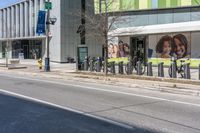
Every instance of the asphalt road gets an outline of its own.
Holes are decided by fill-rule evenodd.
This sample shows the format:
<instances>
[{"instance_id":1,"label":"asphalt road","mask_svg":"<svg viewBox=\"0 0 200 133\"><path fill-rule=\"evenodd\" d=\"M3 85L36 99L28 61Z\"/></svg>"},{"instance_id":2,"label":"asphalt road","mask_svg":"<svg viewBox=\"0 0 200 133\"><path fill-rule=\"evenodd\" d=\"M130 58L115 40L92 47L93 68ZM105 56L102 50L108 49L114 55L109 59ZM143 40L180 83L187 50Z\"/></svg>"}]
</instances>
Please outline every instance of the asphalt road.
<instances>
[{"instance_id":1,"label":"asphalt road","mask_svg":"<svg viewBox=\"0 0 200 133\"><path fill-rule=\"evenodd\" d=\"M6 95L4 95L0 94L0 133L122 133L126 132L129 133L133 132L133 131L104 121L88 117L80 114L49 106L42 104L40 104L17 98ZM134 131L142 133L144 130L138 128L134 130Z\"/></svg>"},{"instance_id":2,"label":"asphalt road","mask_svg":"<svg viewBox=\"0 0 200 133\"><path fill-rule=\"evenodd\" d=\"M86 133L127 133L131 132L135 133L146 132L171 133L200 133L200 97L184 96L143 90L142 88L129 88L113 86L102 84L93 84L74 81L68 81L55 79L26 77L14 75L8 75L0 74L0 133L44 133L48 132L49 133L77 133L81 132Z\"/></svg>"}]
</instances>

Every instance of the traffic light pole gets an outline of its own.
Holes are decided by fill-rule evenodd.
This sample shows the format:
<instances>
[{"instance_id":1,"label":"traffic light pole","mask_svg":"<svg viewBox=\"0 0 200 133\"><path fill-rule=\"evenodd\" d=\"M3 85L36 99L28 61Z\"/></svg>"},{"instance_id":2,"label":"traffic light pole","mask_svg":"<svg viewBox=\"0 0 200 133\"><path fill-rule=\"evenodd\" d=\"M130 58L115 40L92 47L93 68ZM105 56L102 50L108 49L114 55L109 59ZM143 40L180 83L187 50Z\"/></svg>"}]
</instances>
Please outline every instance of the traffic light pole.
<instances>
[{"instance_id":1,"label":"traffic light pole","mask_svg":"<svg viewBox=\"0 0 200 133\"><path fill-rule=\"evenodd\" d=\"M50 29L50 22L49 24L50 16L50 9L47 9L47 16L46 31L46 38L47 44L46 42L47 46L47 54L45 60L45 72L50 72L50 60L49 51L50 47L49 49L50 39L49 35ZM49 2L50 2L50 0L46 1Z\"/></svg>"}]
</instances>

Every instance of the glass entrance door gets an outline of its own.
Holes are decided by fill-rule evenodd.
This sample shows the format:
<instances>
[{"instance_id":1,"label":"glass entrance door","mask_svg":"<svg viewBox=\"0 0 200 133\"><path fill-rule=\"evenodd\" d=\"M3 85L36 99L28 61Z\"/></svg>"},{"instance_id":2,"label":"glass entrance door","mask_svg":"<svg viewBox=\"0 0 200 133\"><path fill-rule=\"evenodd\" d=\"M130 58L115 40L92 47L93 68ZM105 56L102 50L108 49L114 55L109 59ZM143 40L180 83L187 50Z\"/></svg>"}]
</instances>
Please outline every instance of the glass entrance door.
<instances>
[{"instance_id":1,"label":"glass entrance door","mask_svg":"<svg viewBox=\"0 0 200 133\"><path fill-rule=\"evenodd\" d=\"M23 45L24 57L24 59L29 59L29 46L27 45Z\"/></svg>"},{"instance_id":2,"label":"glass entrance door","mask_svg":"<svg viewBox=\"0 0 200 133\"><path fill-rule=\"evenodd\" d=\"M140 58L140 60L144 63L145 63L147 59L146 54L146 37L132 37L131 40L131 50L130 48L131 52L131 58L138 57L136 58Z\"/></svg>"}]
</instances>

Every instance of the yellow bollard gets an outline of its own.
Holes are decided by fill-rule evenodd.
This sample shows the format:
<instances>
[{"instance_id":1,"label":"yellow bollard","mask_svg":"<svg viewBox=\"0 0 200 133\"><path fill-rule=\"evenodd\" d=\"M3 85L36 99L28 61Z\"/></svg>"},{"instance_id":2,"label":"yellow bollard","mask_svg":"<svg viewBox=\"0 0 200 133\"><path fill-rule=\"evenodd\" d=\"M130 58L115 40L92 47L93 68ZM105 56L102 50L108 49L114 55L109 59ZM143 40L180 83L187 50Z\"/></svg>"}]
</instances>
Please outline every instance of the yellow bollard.
<instances>
[{"instance_id":1,"label":"yellow bollard","mask_svg":"<svg viewBox=\"0 0 200 133\"><path fill-rule=\"evenodd\" d=\"M40 59L42 58L38 59L38 66L41 71L42 67L42 59Z\"/></svg>"}]
</instances>

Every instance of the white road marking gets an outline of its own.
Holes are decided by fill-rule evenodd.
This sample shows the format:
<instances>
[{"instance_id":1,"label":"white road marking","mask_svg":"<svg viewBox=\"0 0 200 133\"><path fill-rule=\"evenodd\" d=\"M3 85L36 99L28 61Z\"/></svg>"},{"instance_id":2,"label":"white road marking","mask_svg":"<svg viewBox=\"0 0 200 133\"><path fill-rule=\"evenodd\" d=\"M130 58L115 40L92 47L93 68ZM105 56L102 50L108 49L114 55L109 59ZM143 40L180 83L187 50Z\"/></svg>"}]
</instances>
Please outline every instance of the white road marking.
<instances>
[{"instance_id":1,"label":"white road marking","mask_svg":"<svg viewBox=\"0 0 200 133\"><path fill-rule=\"evenodd\" d=\"M30 80L40 82L42 82L54 84L66 86L69 86L81 88L89 90L98 91L106 92L110 93L114 93L124 95L126 95L140 97L150 99L158 100L168 102L182 104L192 106L200 107L200 104L191 103L189 102L185 102L174 100L173 100L162 98L150 96L138 94L129 93L127 92L117 91L105 89L92 87L79 85L67 83L62 83L54 81L43 80L41 79L36 79L24 77L12 76L14 75L10 76L2 74L0 74L0 76L8 77L13 78L19 79Z\"/></svg>"},{"instance_id":2,"label":"white road marking","mask_svg":"<svg viewBox=\"0 0 200 133\"><path fill-rule=\"evenodd\" d=\"M74 109L73 109L69 107L67 107L53 103L38 99L31 97L16 93L9 91L5 91L7 90L0 89L0 93L7 94L7 95L16 97L25 99L31 101L32 101L43 104L58 108L69 111L73 112L89 117L97 119L103 121L107 122L111 124L119 126L125 128L134 130L135 128L127 124L126 124L119 122L109 119L103 117L97 116L87 113Z\"/></svg>"}]
</instances>

